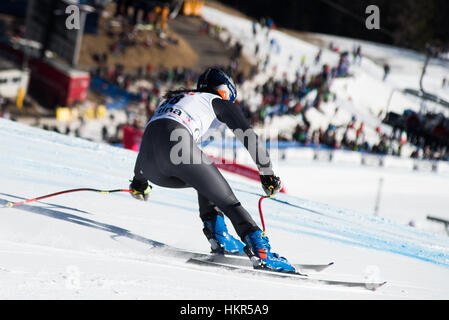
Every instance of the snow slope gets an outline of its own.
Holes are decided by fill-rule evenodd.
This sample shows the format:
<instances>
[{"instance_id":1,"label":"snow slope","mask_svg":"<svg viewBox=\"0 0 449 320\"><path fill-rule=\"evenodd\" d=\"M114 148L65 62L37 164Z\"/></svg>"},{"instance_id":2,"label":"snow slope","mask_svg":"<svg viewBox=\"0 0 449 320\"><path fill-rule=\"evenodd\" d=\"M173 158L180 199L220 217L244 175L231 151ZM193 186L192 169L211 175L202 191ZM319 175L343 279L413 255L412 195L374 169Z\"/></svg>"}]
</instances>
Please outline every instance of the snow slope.
<instances>
[{"instance_id":1,"label":"snow slope","mask_svg":"<svg viewBox=\"0 0 449 320\"><path fill-rule=\"evenodd\" d=\"M387 219L374 217L286 195L279 195L278 199L292 203L292 206L265 199L263 204L266 223L273 248L294 262L311 263L335 261L335 265L326 271L326 276L350 279L361 279L374 276L388 281L387 285L374 292L363 289L338 287L280 279L265 278L209 269L185 264L185 259L169 253L172 247L203 252L209 251L197 210L196 195L192 189L174 190L155 187L150 202L138 202L126 194L107 195L85 192L68 194L13 208L0 208L0 299L41 299L244 299L447 299L449 295L449 238L397 224ZM109 189L126 187L131 176L136 153L33 128L0 118L0 205L61 190L82 187ZM257 202L259 189L250 184L231 180L231 184L242 203L258 222Z\"/></svg>"},{"instance_id":2,"label":"snow slope","mask_svg":"<svg viewBox=\"0 0 449 320\"><path fill-rule=\"evenodd\" d=\"M373 42L330 35L312 33L311 36L321 39L326 44L332 43L339 47L340 51L347 51L352 52L354 46L361 45L362 49L362 53L367 59L366 64L362 62L360 66L366 73L370 72L373 77L380 79L383 75L382 67L385 62L391 65L391 73L386 84L391 87L402 88L419 88L419 82L426 57L425 55L411 50ZM449 92L448 88L442 88L442 82L443 78L447 78L449 70L449 61L445 61L441 59L431 59L425 73L423 80L423 87L425 91L438 95L449 101Z\"/></svg>"}]
</instances>

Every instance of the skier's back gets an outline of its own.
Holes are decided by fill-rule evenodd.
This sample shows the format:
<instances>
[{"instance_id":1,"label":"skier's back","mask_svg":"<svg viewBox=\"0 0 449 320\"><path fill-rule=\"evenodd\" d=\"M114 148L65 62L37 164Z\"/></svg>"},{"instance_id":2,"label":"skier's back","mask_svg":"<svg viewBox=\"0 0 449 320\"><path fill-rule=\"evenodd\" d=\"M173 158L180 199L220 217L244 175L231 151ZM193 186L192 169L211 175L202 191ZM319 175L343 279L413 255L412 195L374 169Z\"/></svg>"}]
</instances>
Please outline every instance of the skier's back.
<instances>
[{"instance_id":1,"label":"skier's back","mask_svg":"<svg viewBox=\"0 0 449 320\"><path fill-rule=\"evenodd\" d=\"M243 248L246 244L245 252L256 263L255 267L260 267L287 272L295 270L287 260L270 251L268 239L235 196L229 185L215 166L203 153L197 144L208 138L215 129L225 124L235 133L237 138L246 146L259 169L263 188L268 195L272 195L281 189L280 179L274 175L268 154L240 109L233 104L237 94L234 81L220 69L209 68L199 78L196 90L184 90L172 91L167 94L166 99L158 108L146 128L135 166L134 177L130 187L134 191L133 196L137 198L147 200L150 189L147 180L162 187L173 188L193 187L197 190L198 196L200 216L204 224L204 232L211 245L213 252L224 253L243 252ZM242 243L230 235L225 224L223 213L230 219L237 233L244 243Z\"/></svg>"}]
</instances>

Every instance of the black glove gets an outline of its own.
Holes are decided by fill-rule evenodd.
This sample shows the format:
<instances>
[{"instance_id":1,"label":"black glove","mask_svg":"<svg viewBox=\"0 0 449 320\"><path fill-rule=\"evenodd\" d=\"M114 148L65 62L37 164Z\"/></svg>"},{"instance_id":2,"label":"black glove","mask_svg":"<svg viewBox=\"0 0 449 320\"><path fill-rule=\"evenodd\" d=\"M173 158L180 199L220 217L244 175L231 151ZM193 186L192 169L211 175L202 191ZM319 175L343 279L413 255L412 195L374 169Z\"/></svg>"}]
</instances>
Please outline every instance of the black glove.
<instances>
[{"instance_id":1,"label":"black glove","mask_svg":"<svg viewBox=\"0 0 449 320\"><path fill-rule=\"evenodd\" d=\"M282 188L282 183L280 180L280 178L274 175L260 175L261 183L262 183L262 187L266 194L271 197L272 196L279 192Z\"/></svg>"},{"instance_id":2,"label":"black glove","mask_svg":"<svg viewBox=\"0 0 449 320\"><path fill-rule=\"evenodd\" d=\"M139 200L147 201L149 197L152 187L153 186L149 185L147 181L140 181L138 180L134 177L129 187L132 191L131 196Z\"/></svg>"}]
</instances>

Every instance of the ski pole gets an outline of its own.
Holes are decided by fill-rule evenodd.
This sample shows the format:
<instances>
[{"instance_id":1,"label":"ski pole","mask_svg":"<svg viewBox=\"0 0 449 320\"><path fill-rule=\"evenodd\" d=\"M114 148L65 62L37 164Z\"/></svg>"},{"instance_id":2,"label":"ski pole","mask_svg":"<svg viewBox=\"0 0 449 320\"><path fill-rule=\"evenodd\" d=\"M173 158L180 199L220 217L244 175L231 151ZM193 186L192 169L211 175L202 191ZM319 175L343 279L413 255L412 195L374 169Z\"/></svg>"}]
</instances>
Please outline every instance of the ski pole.
<instances>
[{"instance_id":1,"label":"ski pole","mask_svg":"<svg viewBox=\"0 0 449 320\"><path fill-rule=\"evenodd\" d=\"M46 195L18 202L8 202L6 206L7 207L11 207L21 205L28 203L33 202L47 198L51 197L68 193L84 191L88 191L101 193L105 194L109 193L124 192L132 193L134 191L126 189L105 190L101 190L89 188L80 188L78 189L74 189L66 190Z\"/></svg>"},{"instance_id":2,"label":"ski pole","mask_svg":"<svg viewBox=\"0 0 449 320\"><path fill-rule=\"evenodd\" d=\"M262 206L261 206L263 199L268 198L272 198L274 194L273 193L274 188L275 187L271 186L268 188L271 190L272 194L268 196L261 196L261 199L260 197L258 207L261 220L261 221L263 228L263 233L264 235L266 230L265 225L262 210Z\"/></svg>"},{"instance_id":3,"label":"ski pole","mask_svg":"<svg viewBox=\"0 0 449 320\"><path fill-rule=\"evenodd\" d=\"M263 216L262 209L262 203L263 199L268 198L270 197L268 196L261 196L261 199L260 197L258 205L259 213L263 229L263 233L265 233L266 230Z\"/></svg>"}]
</instances>

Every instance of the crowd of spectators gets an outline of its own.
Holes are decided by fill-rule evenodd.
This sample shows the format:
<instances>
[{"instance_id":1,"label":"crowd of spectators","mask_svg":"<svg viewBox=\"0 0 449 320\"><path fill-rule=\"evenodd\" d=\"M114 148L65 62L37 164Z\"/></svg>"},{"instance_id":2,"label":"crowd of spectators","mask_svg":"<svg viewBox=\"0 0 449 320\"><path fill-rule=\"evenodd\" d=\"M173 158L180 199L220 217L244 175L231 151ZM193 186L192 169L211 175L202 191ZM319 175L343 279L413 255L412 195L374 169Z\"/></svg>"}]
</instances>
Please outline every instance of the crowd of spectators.
<instances>
[{"instance_id":1,"label":"crowd of spectators","mask_svg":"<svg viewBox=\"0 0 449 320\"><path fill-rule=\"evenodd\" d=\"M116 13L117 17L113 19L106 20L106 32L108 37L114 40L107 51L94 53L91 55L96 65L91 72L96 76L103 77L109 73L115 73L120 74L122 65L119 64L112 68L109 67L108 61L113 57L121 57L130 48L134 48L141 47L145 49L155 45L164 50L169 44L178 45L178 40L175 38L162 32L154 20L150 18L145 20L151 28L147 29L139 27L134 20L134 16L130 16L121 11L124 11L119 9ZM157 33L148 31L156 27ZM143 67L140 67L140 74L142 74ZM146 69L151 68L151 65L147 65Z\"/></svg>"},{"instance_id":2,"label":"crowd of spectators","mask_svg":"<svg viewBox=\"0 0 449 320\"><path fill-rule=\"evenodd\" d=\"M296 114L304 113L310 108L315 108L320 110L320 105L322 101L326 102L330 99L335 99L335 95L331 93L330 88L332 80L338 77L346 77L350 76L349 72L348 53L345 52L340 55L340 59L338 65L332 68L327 64L323 64L319 73L309 75L309 68L305 65L302 72L297 72L293 81L288 81L286 77L282 80L278 80L271 78L262 85L256 87L256 92L262 95L261 103L255 108L247 105L244 100L239 103L252 124L265 123L266 119L275 115ZM304 97L313 90L317 92L315 98L310 101L304 101ZM318 52L314 62L318 63L321 52Z\"/></svg>"},{"instance_id":3,"label":"crowd of spectators","mask_svg":"<svg viewBox=\"0 0 449 320\"><path fill-rule=\"evenodd\" d=\"M438 160L449 160L449 119L442 114L441 113L437 114L431 112L423 113L417 113L411 110L405 110L401 115L391 112L388 113L384 120L384 122L390 125L394 128L394 131L405 131L407 134L407 141L416 147L416 149L411 156L414 158L418 158Z\"/></svg>"},{"instance_id":4,"label":"crowd of spectators","mask_svg":"<svg viewBox=\"0 0 449 320\"><path fill-rule=\"evenodd\" d=\"M324 131L321 127L312 131L309 122L304 121L305 124L298 124L296 127L292 136L293 140L300 143L305 146L318 146L330 149L341 149L375 154L384 155L395 155L400 156L403 143L403 136L396 133L390 136L381 133L379 127L375 129L379 137L378 143L370 144L365 138L365 126L363 122L357 123L354 116L352 120L345 124L337 126L331 123ZM342 132L342 134L337 134Z\"/></svg>"},{"instance_id":5,"label":"crowd of spectators","mask_svg":"<svg viewBox=\"0 0 449 320\"><path fill-rule=\"evenodd\" d=\"M418 139L415 131L405 127L395 127L391 135L381 133L380 127L375 128L378 138L378 143L369 144L365 138L365 125L353 115L351 121L343 125L337 126L331 123L326 129L320 128L312 130L312 126L306 115L306 111L310 108L315 108L320 112L320 103L324 101L335 100L336 96L330 90L331 81L337 77L346 77L351 76L349 72L350 61L348 52L341 52L338 65L332 68L324 63L320 73L308 75L308 66L304 64L303 73L297 73L294 81L270 79L255 90L262 95L262 102L255 108L242 101L238 102L252 125L263 124L271 117L285 115L297 115L301 119L291 135L279 135L279 141L294 141L306 146L320 146L332 149L342 149L385 155L401 155L404 144L408 142L417 148L410 157L422 159L434 159L449 160L448 143L441 143L442 136L448 138L447 121L439 118L439 124L434 126L434 130L439 133L439 137L421 134ZM359 64L362 58L361 46L355 46L352 54L353 64ZM317 92L314 100L307 100L301 99L313 90ZM322 51L320 49L315 56L314 64L320 63ZM386 64L384 68L384 82L390 71L390 66ZM446 131L442 131L443 122L446 124ZM333 47L335 52L339 52L338 48ZM427 121L432 117L426 114ZM335 113L339 111L337 106Z\"/></svg>"},{"instance_id":6,"label":"crowd of spectators","mask_svg":"<svg viewBox=\"0 0 449 320\"><path fill-rule=\"evenodd\" d=\"M175 0L159 0L155 1L143 0L115 0L116 4L115 17L126 18L133 27L139 24L152 24L157 26L163 33L166 29L167 25L167 20L169 13L179 5L179 1ZM129 14L131 7L133 9L131 14Z\"/></svg>"},{"instance_id":7,"label":"crowd of spectators","mask_svg":"<svg viewBox=\"0 0 449 320\"><path fill-rule=\"evenodd\" d=\"M420 114L407 109L404 114L400 115L390 112L385 118L384 123L391 125L393 129L391 135L383 134L378 126L376 129L379 139L378 143L372 145L367 142L365 138L365 129L363 121L358 124L355 115L347 124L336 126L331 124L324 130L321 128L312 130L311 125L304 114L302 114L302 121L296 126L291 139L306 146L323 146L330 149L343 149L385 155L396 155L400 157L404 143L408 143L415 148L410 157L415 159L436 160L444 160L449 161L449 119L440 114L426 113L428 114ZM281 136L279 140L290 141L290 139Z\"/></svg>"},{"instance_id":8,"label":"crowd of spectators","mask_svg":"<svg viewBox=\"0 0 449 320\"><path fill-rule=\"evenodd\" d=\"M97 69L92 72L92 76L98 77L114 85L118 88L128 91L131 90L139 96L139 101L147 112L148 119L151 117L153 112L161 100L166 91L170 89L183 87L186 88L195 88L197 80L199 76L199 72L191 68L178 67L168 68L161 66L156 68L151 64L146 65L145 67L139 68L134 72L127 72L122 65L119 64L114 67L105 68L101 69ZM235 78L237 84L242 84L247 79L238 62L233 61L229 65L221 66L220 67Z\"/></svg>"}]
</instances>

